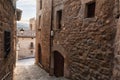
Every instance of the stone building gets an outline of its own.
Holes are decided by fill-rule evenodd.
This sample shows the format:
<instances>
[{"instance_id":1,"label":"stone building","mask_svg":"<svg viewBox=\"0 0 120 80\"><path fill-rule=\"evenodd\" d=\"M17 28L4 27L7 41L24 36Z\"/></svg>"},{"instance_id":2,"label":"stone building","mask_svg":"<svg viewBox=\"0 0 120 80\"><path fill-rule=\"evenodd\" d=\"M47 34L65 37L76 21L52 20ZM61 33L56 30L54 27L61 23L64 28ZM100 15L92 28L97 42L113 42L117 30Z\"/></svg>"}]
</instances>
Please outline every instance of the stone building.
<instances>
[{"instance_id":1,"label":"stone building","mask_svg":"<svg viewBox=\"0 0 120 80\"><path fill-rule=\"evenodd\" d=\"M16 49L16 42L15 44L16 40L16 20L18 19L17 17L21 18L19 17L22 16L17 13L21 13L21 11L17 11L16 8L16 0L0 0L0 80L13 80L13 70L15 65L16 57L15 51Z\"/></svg>"},{"instance_id":2,"label":"stone building","mask_svg":"<svg viewBox=\"0 0 120 80\"><path fill-rule=\"evenodd\" d=\"M31 30L36 30L36 22L35 18L31 18L29 22L31 24L29 25Z\"/></svg>"},{"instance_id":3,"label":"stone building","mask_svg":"<svg viewBox=\"0 0 120 80\"><path fill-rule=\"evenodd\" d=\"M18 39L17 44L17 59L21 59L33 57L35 56L35 36L36 38L35 30L35 26L36 28L35 23L35 19L30 19L30 28L27 30L23 30L23 33L21 33L21 29L19 30L18 28L17 37L17 41Z\"/></svg>"},{"instance_id":4,"label":"stone building","mask_svg":"<svg viewBox=\"0 0 120 80\"><path fill-rule=\"evenodd\" d=\"M36 63L40 65L41 66L43 66L45 70L49 72L50 57L50 35L51 21L51 0L47 1L49 0L45 1L41 0L37 0L37 9L36 24L36 28L37 26L36 30L37 34L36 32ZM44 12L43 14L43 10L44 6L46 10L45 9L46 13ZM43 16L44 13L48 15ZM41 28L43 28L42 26L44 25L44 29ZM47 22L46 23L46 24L43 23Z\"/></svg>"},{"instance_id":5,"label":"stone building","mask_svg":"<svg viewBox=\"0 0 120 80\"><path fill-rule=\"evenodd\" d=\"M118 0L37 0L37 25L36 29L37 33L36 32L37 37L36 42L36 63L40 65L42 67L52 75L54 75L58 77L64 76L69 78L73 80L120 80L120 56L119 52L120 52L119 46L120 35L119 37L120 31L119 32L120 23L120 18L119 20L120 12L120 5L119 7L120 1Z\"/></svg>"}]
</instances>

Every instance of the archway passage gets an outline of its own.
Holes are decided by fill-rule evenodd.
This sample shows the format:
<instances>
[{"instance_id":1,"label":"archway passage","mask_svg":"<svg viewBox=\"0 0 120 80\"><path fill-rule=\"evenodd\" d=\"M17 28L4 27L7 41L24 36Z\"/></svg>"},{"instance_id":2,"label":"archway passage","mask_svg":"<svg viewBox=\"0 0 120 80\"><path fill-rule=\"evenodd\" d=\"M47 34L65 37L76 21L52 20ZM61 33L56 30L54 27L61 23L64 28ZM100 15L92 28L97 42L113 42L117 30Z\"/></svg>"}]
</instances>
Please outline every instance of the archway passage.
<instances>
[{"instance_id":1,"label":"archway passage","mask_svg":"<svg viewBox=\"0 0 120 80\"><path fill-rule=\"evenodd\" d=\"M60 77L64 76L64 58L59 52L55 51L54 54L54 74L56 77Z\"/></svg>"},{"instance_id":2,"label":"archway passage","mask_svg":"<svg viewBox=\"0 0 120 80\"><path fill-rule=\"evenodd\" d=\"M41 47L39 43L38 46L38 55L39 63L42 64L42 58Z\"/></svg>"}]
</instances>

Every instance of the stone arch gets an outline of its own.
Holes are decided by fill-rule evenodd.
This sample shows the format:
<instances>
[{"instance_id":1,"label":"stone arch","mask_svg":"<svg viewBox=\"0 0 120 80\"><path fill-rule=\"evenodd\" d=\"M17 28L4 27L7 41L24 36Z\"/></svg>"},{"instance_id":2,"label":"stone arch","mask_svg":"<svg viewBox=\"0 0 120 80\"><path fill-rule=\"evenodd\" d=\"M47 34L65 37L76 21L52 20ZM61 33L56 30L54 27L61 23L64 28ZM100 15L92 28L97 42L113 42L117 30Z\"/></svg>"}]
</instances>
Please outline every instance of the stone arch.
<instances>
[{"instance_id":1,"label":"stone arch","mask_svg":"<svg viewBox=\"0 0 120 80\"><path fill-rule=\"evenodd\" d=\"M64 57L61 55L62 54L57 51L52 52L54 53L54 74L56 77L60 77L64 76Z\"/></svg>"},{"instance_id":2,"label":"stone arch","mask_svg":"<svg viewBox=\"0 0 120 80\"><path fill-rule=\"evenodd\" d=\"M69 70L68 66L69 62L68 59L67 55L68 57L67 53L63 47L59 45L54 45L52 48L51 61L51 66L50 64L51 69L50 72L51 70L50 74L54 75L54 55L57 51L62 57L63 55L64 61L64 75L62 76L70 78L69 77Z\"/></svg>"}]
</instances>

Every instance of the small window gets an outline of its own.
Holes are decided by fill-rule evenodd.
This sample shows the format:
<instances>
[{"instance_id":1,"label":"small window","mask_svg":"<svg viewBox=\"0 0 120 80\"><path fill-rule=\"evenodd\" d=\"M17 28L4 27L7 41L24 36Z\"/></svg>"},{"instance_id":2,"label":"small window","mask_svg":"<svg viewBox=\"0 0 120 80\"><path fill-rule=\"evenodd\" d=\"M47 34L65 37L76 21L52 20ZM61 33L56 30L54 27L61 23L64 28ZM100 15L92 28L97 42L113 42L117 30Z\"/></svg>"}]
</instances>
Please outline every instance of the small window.
<instances>
[{"instance_id":1,"label":"small window","mask_svg":"<svg viewBox=\"0 0 120 80\"><path fill-rule=\"evenodd\" d=\"M120 8L119 10L120 4L119 5L120 1L120 0L116 0L115 5L116 5L115 16L116 19L119 19L120 15Z\"/></svg>"},{"instance_id":2,"label":"small window","mask_svg":"<svg viewBox=\"0 0 120 80\"><path fill-rule=\"evenodd\" d=\"M95 11L96 3L95 2L91 2L91 3L86 4L87 13L85 14L87 14L86 17L89 18L95 17Z\"/></svg>"},{"instance_id":3,"label":"small window","mask_svg":"<svg viewBox=\"0 0 120 80\"><path fill-rule=\"evenodd\" d=\"M30 24L30 28L32 31L32 24Z\"/></svg>"},{"instance_id":4,"label":"small window","mask_svg":"<svg viewBox=\"0 0 120 80\"><path fill-rule=\"evenodd\" d=\"M5 54L4 57L6 58L9 53L10 53L11 49L11 32L9 31L4 31L4 50Z\"/></svg>"},{"instance_id":5,"label":"small window","mask_svg":"<svg viewBox=\"0 0 120 80\"><path fill-rule=\"evenodd\" d=\"M60 11L57 11L57 23L58 29L61 29L62 23L62 10L58 10Z\"/></svg>"},{"instance_id":6,"label":"small window","mask_svg":"<svg viewBox=\"0 0 120 80\"><path fill-rule=\"evenodd\" d=\"M39 16L39 27L41 24L41 16Z\"/></svg>"},{"instance_id":7,"label":"small window","mask_svg":"<svg viewBox=\"0 0 120 80\"><path fill-rule=\"evenodd\" d=\"M33 51L30 52L33 53Z\"/></svg>"},{"instance_id":8,"label":"small window","mask_svg":"<svg viewBox=\"0 0 120 80\"><path fill-rule=\"evenodd\" d=\"M40 0L40 11L42 8L42 0Z\"/></svg>"},{"instance_id":9,"label":"small window","mask_svg":"<svg viewBox=\"0 0 120 80\"><path fill-rule=\"evenodd\" d=\"M30 44L30 47L31 49L34 48L34 45L32 41Z\"/></svg>"}]
</instances>

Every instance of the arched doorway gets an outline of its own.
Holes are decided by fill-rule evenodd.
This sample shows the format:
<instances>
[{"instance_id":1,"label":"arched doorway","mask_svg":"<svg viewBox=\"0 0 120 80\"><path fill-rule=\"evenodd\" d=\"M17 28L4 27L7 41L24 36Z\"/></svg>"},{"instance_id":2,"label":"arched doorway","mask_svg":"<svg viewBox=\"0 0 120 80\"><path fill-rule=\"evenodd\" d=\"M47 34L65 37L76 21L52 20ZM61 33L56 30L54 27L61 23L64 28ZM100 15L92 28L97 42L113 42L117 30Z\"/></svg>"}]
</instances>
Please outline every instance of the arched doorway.
<instances>
[{"instance_id":1,"label":"arched doorway","mask_svg":"<svg viewBox=\"0 0 120 80\"><path fill-rule=\"evenodd\" d=\"M54 54L54 74L56 77L60 77L64 76L64 58L59 52L55 51Z\"/></svg>"},{"instance_id":2,"label":"arched doorway","mask_svg":"<svg viewBox=\"0 0 120 80\"><path fill-rule=\"evenodd\" d=\"M41 50L41 46L42 45L38 44L38 59L40 64L42 64L42 55Z\"/></svg>"}]
</instances>

